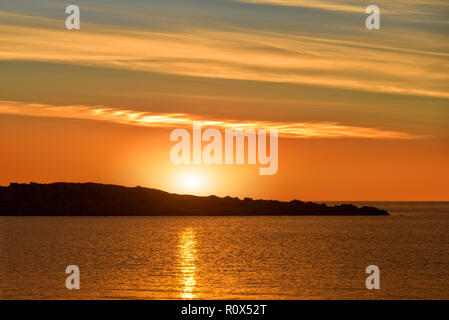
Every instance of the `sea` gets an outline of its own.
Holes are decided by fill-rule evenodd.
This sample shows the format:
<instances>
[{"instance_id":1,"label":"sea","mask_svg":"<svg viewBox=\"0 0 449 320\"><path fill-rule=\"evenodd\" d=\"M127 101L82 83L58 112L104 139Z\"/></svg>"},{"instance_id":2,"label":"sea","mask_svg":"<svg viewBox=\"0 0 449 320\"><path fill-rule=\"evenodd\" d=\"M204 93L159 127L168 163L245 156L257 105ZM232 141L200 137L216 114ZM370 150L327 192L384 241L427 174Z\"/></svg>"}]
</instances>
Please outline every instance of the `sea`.
<instances>
[{"instance_id":1,"label":"sea","mask_svg":"<svg viewBox=\"0 0 449 320\"><path fill-rule=\"evenodd\" d=\"M274 299L278 300L315 299L449 299L449 202L348 202L359 206L366 205L387 209L391 216L351 217L302 216L178 217L170 216L142 217L0 217L0 299ZM379 289L367 289L367 267L373 265L379 268ZM76 266L79 270L79 290L66 288L66 281L72 274L66 272L68 266Z\"/></svg>"}]
</instances>

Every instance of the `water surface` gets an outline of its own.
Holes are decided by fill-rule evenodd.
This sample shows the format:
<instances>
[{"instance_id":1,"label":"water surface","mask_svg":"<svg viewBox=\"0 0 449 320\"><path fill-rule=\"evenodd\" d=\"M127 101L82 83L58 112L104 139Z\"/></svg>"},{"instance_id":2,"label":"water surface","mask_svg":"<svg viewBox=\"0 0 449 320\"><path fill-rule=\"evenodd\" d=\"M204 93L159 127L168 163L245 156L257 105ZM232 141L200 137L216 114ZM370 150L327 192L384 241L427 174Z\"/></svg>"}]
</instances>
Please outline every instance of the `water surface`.
<instances>
[{"instance_id":1,"label":"water surface","mask_svg":"<svg viewBox=\"0 0 449 320\"><path fill-rule=\"evenodd\" d=\"M9 299L259 299L449 299L449 203L378 203L377 206L388 210L394 215L387 217L128 217L0 217L0 298ZM65 287L65 267L72 264L79 265L81 273L81 289L68 291ZM381 290L367 290L365 286L365 267L372 264L379 265L381 272Z\"/></svg>"}]
</instances>

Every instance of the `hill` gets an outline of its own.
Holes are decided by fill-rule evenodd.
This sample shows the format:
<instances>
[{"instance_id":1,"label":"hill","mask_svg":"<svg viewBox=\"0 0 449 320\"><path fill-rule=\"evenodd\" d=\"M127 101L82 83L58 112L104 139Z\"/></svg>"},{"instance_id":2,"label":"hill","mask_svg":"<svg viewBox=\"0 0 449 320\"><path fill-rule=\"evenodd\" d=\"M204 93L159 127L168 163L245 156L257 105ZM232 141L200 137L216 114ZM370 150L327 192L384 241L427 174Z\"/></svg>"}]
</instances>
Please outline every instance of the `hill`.
<instances>
[{"instance_id":1,"label":"hill","mask_svg":"<svg viewBox=\"0 0 449 320\"><path fill-rule=\"evenodd\" d=\"M92 183L63 183L41 184L34 183L26 184L11 183L8 187L0 187L0 216L143 216L172 215L177 216L246 216L281 215L304 216L367 216L390 215L386 211L371 207L363 207L359 208L353 205L344 205L328 206L324 204L295 200L288 202L272 200L254 200L249 198L241 199L229 197L222 198L214 196L203 197L187 195L172 194L160 190L140 187L129 188L121 186Z\"/></svg>"}]
</instances>

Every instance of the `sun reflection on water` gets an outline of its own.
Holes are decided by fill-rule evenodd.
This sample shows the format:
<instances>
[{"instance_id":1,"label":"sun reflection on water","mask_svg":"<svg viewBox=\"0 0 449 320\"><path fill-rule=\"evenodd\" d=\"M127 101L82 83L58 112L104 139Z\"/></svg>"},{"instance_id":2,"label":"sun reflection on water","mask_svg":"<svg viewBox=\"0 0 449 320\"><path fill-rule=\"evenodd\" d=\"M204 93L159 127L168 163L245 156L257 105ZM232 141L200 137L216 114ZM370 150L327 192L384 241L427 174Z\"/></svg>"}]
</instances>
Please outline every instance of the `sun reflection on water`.
<instances>
[{"instance_id":1,"label":"sun reflection on water","mask_svg":"<svg viewBox=\"0 0 449 320\"><path fill-rule=\"evenodd\" d=\"M182 275L181 276L181 288L180 297L183 299L191 299L195 298L194 290L196 283L195 277L196 267L195 263L196 257L196 251L195 247L196 243L194 230L191 228L186 228L181 235L179 250L180 250L181 268Z\"/></svg>"}]
</instances>

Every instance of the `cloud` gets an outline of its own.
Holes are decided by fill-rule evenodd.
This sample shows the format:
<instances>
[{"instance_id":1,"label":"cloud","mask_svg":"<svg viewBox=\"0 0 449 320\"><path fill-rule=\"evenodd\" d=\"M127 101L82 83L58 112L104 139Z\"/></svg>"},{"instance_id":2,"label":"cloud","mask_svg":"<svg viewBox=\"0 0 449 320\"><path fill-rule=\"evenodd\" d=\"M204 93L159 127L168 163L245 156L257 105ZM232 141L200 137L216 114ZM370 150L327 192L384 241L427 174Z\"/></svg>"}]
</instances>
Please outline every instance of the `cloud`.
<instances>
[{"instance_id":1,"label":"cloud","mask_svg":"<svg viewBox=\"0 0 449 320\"><path fill-rule=\"evenodd\" d=\"M325 1L298 0L235 0L236 2L240 2L256 4L267 4L274 5L283 6L304 7L335 11L352 12L364 12L364 8L360 5L358 6L336 2L333 3Z\"/></svg>"},{"instance_id":2,"label":"cloud","mask_svg":"<svg viewBox=\"0 0 449 320\"><path fill-rule=\"evenodd\" d=\"M358 0L336 0L332 1L314 0L232 0L235 2L255 4L294 7L310 8L329 11L334 11L352 13L365 13L365 8L370 4L374 4L381 8L381 13L384 14L393 15L401 19L409 19L414 21L419 20L423 21L422 16L429 15L443 17L445 16L440 14L443 10L448 8L448 3L443 0L397 0L393 1L389 0L378 0L374 3L362 3ZM445 21L437 21L444 23Z\"/></svg>"},{"instance_id":3,"label":"cloud","mask_svg":"<svg viewBox=\"0 0 449 320\"><path fill-rule=\"evenodd\" d=\"M381 43L360 38L342 40L321 36L295 35L244 29L218 30L193 29L180 31L154 32L84 25L82 30L71 32L60 27L50 28L51 22L47 27L34 27L10 25L0 25L0 60L48 61L69 64L96 66L202 77L311 85L362 91L445 98L449 98L448 86L449 76L448 54L445 50L440 37L419 33L397 39L385 35ZM407 45L419 38L419 48ZM46 24L45 20L40 19L39 24ZM431 50L440 47L444 50Z\"/></svg>"},{"instance_id":4,"label":"cloud","mask_svg":"<svg viewBox=\"0 0 449 320\"><path fill-rule=\"evenodd\" d=\"M192 128L193 121L201 121L202 126L222 129L278 129L279 136L289 138L357 138L380 139L415 139L423 137L407 133L366 127L349 126L333 122L277 122L252 120L244 121L238 121L230 119L207 119L203 117L180 113L154 113L125 109L119 109L102 106L59 106L44 104L9 101L0 101L0 113L6 114L58 118L65 118L89 120L102 121L141 127L156 128Z\"/></svg>"}]
</instances>

